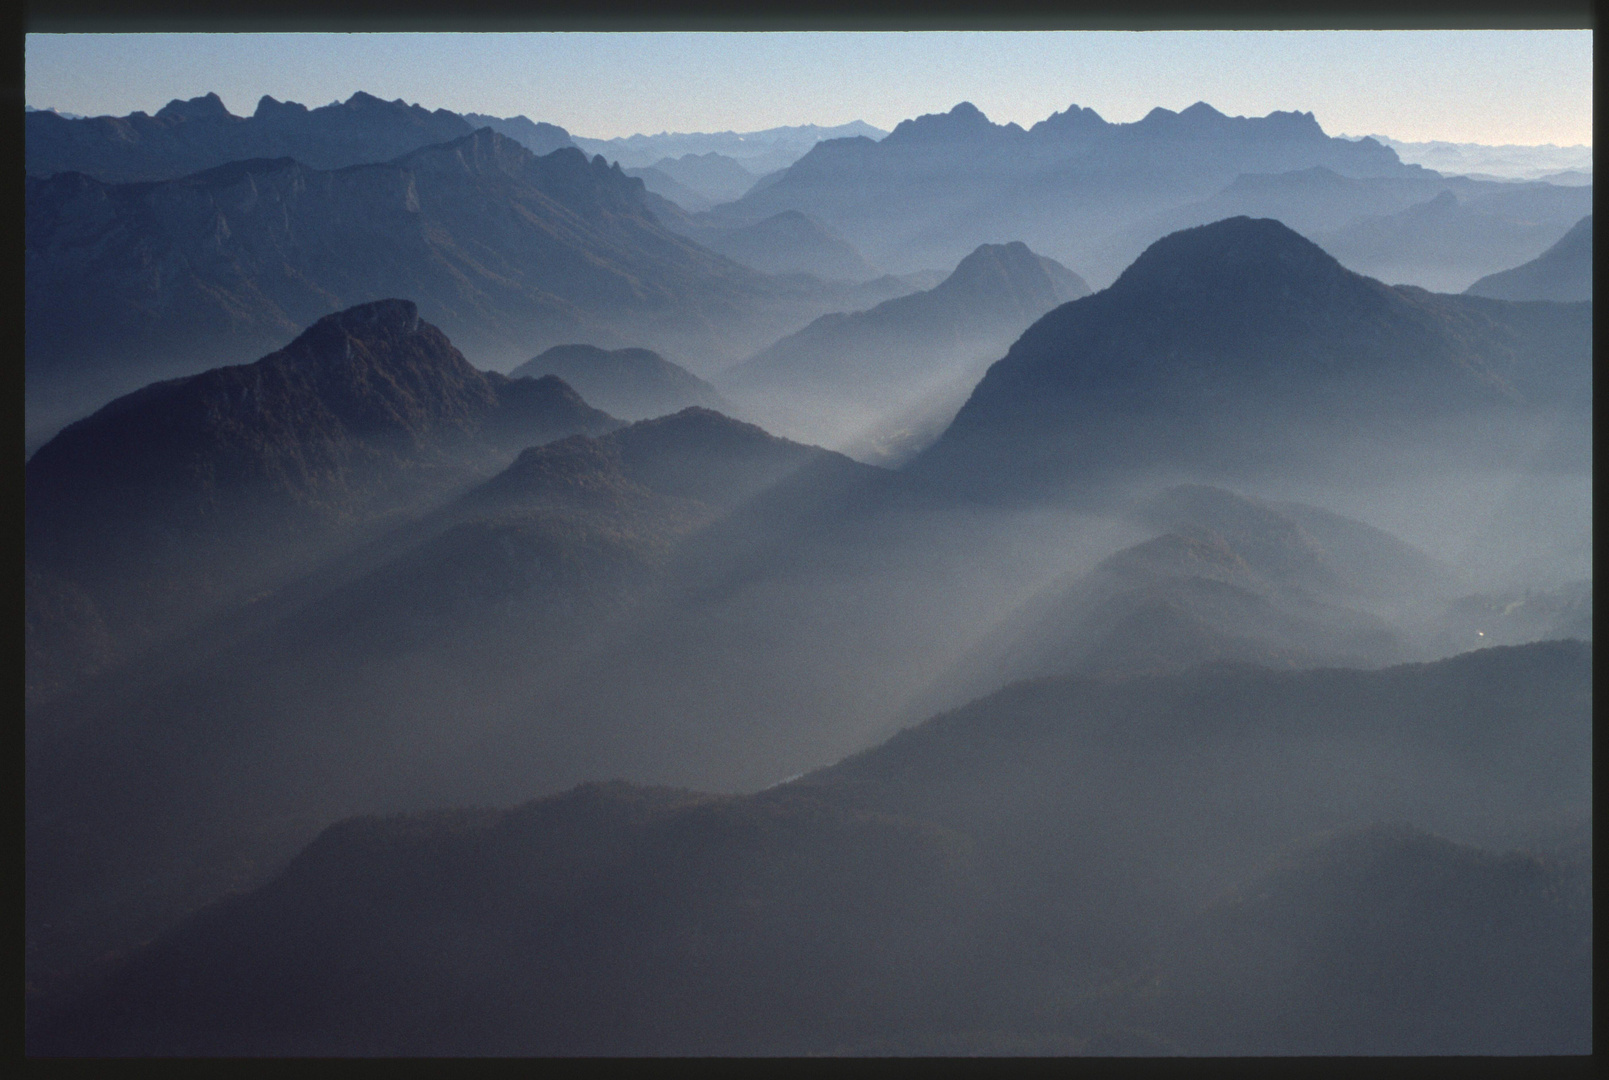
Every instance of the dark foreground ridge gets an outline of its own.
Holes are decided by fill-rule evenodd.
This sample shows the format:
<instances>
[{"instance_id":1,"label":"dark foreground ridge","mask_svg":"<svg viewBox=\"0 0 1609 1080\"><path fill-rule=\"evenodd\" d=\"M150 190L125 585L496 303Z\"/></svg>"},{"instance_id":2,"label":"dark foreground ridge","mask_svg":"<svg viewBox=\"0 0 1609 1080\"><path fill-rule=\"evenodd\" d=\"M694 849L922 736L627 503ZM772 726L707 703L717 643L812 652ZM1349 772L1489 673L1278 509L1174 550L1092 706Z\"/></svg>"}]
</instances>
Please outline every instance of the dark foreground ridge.
<instances>
[{"instance_id":1,"label":"dark foreground ridge","mask_svg":"<svg viewBox=\"0 0 1609 1080\"><path fill-rule=\"evenodd\" d=\"M1280 672L1214 665L1177 677L1045 680L1016 685L804 779L746 797L596 783L512 809L353 820L330 828L267 887L216 904L42 1014L29 1033L30 1054L206 1054L1288 1053L1292 1054L1583 1053L1590 1044L1590 844L1581 839L1590 799L1590 645L1553 641L1378 671ZM1401 772L1404 745L1426 775Z\"/></svg>"}]
</instances>

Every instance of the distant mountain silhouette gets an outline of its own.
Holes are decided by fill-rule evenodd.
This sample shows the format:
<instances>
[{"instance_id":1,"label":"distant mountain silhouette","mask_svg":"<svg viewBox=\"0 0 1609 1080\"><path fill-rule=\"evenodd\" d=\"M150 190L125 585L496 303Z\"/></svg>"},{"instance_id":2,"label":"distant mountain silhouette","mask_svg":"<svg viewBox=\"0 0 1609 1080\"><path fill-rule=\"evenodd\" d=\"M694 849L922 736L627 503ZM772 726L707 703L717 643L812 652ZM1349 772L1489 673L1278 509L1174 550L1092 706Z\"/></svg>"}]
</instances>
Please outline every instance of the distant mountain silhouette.
<instances>
[{"instance_id":1,"label":"distant mountain silhouette","mask_svg":"<svg viewBox=\"0 0 1609 1080\"><path fill-rule=\"evenodd\" d=\"M249 365L153 384L65 428L27 462L27 551L31 568L84 590L129 647L278 575L345 529L484 475L523 447L575 432L603 433L619 422L588 406L559 379L515 379L474 369L410 301L384 300L322 318L285 348ZM39 625L30 619L30 636L52 634L42 610Z\"/></svg>"},{"instance_id":2,"label":"distant mountain silhouette","mask_svg":"<svg viewBox=\"0 0 1609 1080\"><path fill-rule=\"evenodd\" d=\"M1113 267L1092 263L1098 241L1135 220L1218 191L1244 173L1277 173L1322 166L1348 177L1425 176L1426 170L1402 165L1393 152L1375 142L1328 138L1310 114L1274 113L1262 118L1227 117L1201 102L1178 114L1159 108L1133 124L1112 124L1076 105L1025 130L1015 124L995 125L969 102L948 112L906 120L884 139L836 139L821 143L775 182L756 188L720 211L735 222L752 221L789 209L811 214L851 238L872 263L893 271L953 263L980 243L1002 236L1026 236L1037 250L1104 282L1132 257L1131 252Z\"/></svg>"},{"instance_id":3,"label":"distant mountain silhouette","mask_svg":"<svg viewBox=\"0 0 1609 1080\"><path fill-rule=\"evenodd\" d=\"M1451 189L1398 212L1360 220L1329 231L1311 233L1313 239L1352 269L1389 282L1408 282L1441 292L1460 292L1477 279L1539 255L1592 209L1592 188L1542 184L1492 184L1456 195Z\"/></svg>"},{"instance_id":4,"label":"distant mountain silhouette","mask_svg":"<svg viewBox=\"0 0 1609 1080\"><path fill-rule=\"evenodd\" d=\"M575 146L565 128L545 122L534 122L522 115L504 119L477 113L464 113L464 119L474 128L488 127L519 142L537 156L544 156L557 150Z\"/></svg>"},{"instance_id":5,"label":"distant mountain silhouette","mask_svg":"<svg viewBox=\"0 0 1609 1080\"><path fill-rule=\"evenodd\" d=\"M513 366L547 345L583 341L610 347L640 344L717 367L718 357L742 355L809 320L827 303L803 284L778 285L663 229L644 205L642 183L570 148L540 158L505 136L483 129L454 142L425 148L391 162L322 172L290 160L239 162L179 180L143 185L107 185L73 172L28 182L27 361L30 416L51 406L84 409L152 379L261 355L329 311L389 296L408 296L480 365Z\"/></svg>"},{"instance_id":6,"label":"distant mountain silhouette","mask_svg":"<svg viewBox=\"0 0 1609 1080\"><path fill-rule=\"evenodd\" d=\"M693 405L719 410L730 409L714 387L648 349L603 350L591 345L560 345L549 349L511 372L514 377L559 376L589 402L613 415L630 421L665 415Z\"/></svg>"},{"instance_id":7,"label":"distant mountain silhouette","mask_svg":"<svg viewBox=\"0 0 1609 1080\"><path fill-rule=\"evenodd\" d=\"M1452 415L1504 415L1519 404L1580 410L1570 402L1590 382L1590 313L1584 307L1537 314L1515 306L1389 287L1347 270L1322 250L1276 221L1236 218L1174 234L1152 245L1111 288L1054 310L1027 330L985 376L942 437L909 467L949 490L1070 492L1075 485L1151 467L1192 468L1202 477L1229 476L1277 462L1286 470L1338 439L1373 431L1398 446L1437 431L1457 439L1459 427L1435 426ZM1466 430L1471 450L1494 432Z\"/></svg>"},{"instance_id":8,"label":"distant mountain silhouette","mask_svg":"<svg viewBox=\"0 0 1609 1080\"><path fill-rule=\"evenodd\" d=\"M1546 300L1566 302L1592 300L1592 217L1589 213L1554 245L1531 262L1482 278L1465 290L1465 294L1513 301Z\"/></svg>"},{"instance_id":9,"label":"distant mountain silhouette","mask_svg":"<svg viewBox=\"0 0 1609 1080\"><path fill-rule=\"evenodd\" d=\"M460 138L475 129L469 121L446 110L430 111L398 101L385 102L360 90L346 101L312 109L264 95L251 118L231 115L214 92L188 101L173 100L153 117L139 111L126 117L103 116L71 121L51 112L31 112L27 114L25 163L29 177L76 171L111 184L170 180L240 160L291 157L313 169L330 170L362 163L388 161L425 146Z\"/></svg>"},{"instance_id":10,"label":"distant mountain silhouette","mask_svg":"<svg viewBox=\"0 0 1609 1080\"><path fill-rule=\"evenodd\" d=\"M605 140L575 138L576 144L590 154L600 154L628 169L651 166L665 159L716 153L734 159L753 175L762 176L786 168L822 140L847 137L881 138L888 133L858 120L848 124L832 126L798 125L747 132L637 134Z\"/></svg>"},{"instance_id":11,"label":"distant mountain silhouette","mask_svg":"<svg viewBox=\"0 0 1609 1080\"><path fill-rule=\"evenodd\" d=\"M1499 855L1425 832L1475 833L1488 848L1535 810L1583 814L1590 801L1590 648L1565 642L1468 654L1440 663L1369 672L1211 667L1171 678L1033 681L933 719L843 763L755 795L717 796L623 784L592 784L510 809L356 818L328 828L264 887L225 899L34 1008L28 1033L29 1054L449 1054L1152 1053L1575 1053L1590 1040L1590 847ZM1418 766L1460 778L1445 788L1401 771L1405 746Z\"/></svg>"},{"instance_id":12,"label":"distant mountain silhouette","mask_svg":"<svg viewBox=\"0 0 1609 1080\"><path fill-rule=\"evenodd\" d=\"M1088 287L1076 273L1018 243L982 246L967 256L943 282L929 290L890 300L866 311L827 315L720 375L716 383L732 398L754 409L778 430L805 433L821 441L854 433L821 426L845 418L865 424L871 416L909 402L1002 353L1012 340L1044 313L1069 300L1088 295Z\"/></svg>"}]
</instances>

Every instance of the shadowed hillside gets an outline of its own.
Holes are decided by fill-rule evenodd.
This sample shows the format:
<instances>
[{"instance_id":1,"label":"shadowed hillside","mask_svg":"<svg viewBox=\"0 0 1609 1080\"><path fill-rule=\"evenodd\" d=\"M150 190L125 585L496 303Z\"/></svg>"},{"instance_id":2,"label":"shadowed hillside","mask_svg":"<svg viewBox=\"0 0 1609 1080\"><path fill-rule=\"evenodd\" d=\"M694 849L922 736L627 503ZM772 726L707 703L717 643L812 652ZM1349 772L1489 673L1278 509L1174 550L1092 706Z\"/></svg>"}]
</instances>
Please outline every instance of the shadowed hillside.
<instances>
[{"instance_id":1,"label":"shadowed hillside","mask_svg":"<svg viewBox=\"0 0 1609 1080\"><path fill-rule=\"evenodd\" d=\"M111 636L114 656L161 640L223 604L273 586L375 521L440 500L507 461L521 447L580 431L603 433L619 422L588 406L560 380L513 379L475 369L409 301L388 299L323 318L284 349L255 362L149 386L66 428L30 458L26 468L30 695L57 687L78 668L99 666L107 649L78 645L79 628ZM78 598L79 614L63 619L63 598Z\"/></svg>"},{"instance_id":2,"label":"shadowed hillside","mask_svg":"<svg viewBox=\"0 0 1609 1080\"><path fill-rule=\"evenodd\" d=\"M1466 460L1503 460L1534 426L1520 407L1531 406L1582 431L1581 389L1590 384L1590 308L1540 310L1390 287L1353 273L1278 222L1236 218L1174 234L1152 245L1110 289L1054 310L1030 328L988 372L939 441L914 461L911 470L946 491L1064 493L1157 467L1189 466L1201 480L1220 481L1256 474L1362 468L1370 452L1385 461L1458 444Z\"/></svg>"}]
</instances>

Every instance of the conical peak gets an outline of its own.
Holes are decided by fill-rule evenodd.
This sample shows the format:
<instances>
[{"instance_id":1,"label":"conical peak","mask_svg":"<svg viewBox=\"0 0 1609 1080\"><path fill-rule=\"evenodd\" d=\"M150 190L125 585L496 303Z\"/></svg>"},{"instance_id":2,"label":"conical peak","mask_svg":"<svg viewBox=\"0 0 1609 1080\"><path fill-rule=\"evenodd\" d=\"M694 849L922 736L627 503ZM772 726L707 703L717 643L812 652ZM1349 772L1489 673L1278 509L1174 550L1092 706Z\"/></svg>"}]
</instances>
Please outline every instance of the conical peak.
<instances>
[{"instance_id":1,"label":"conical peak","mask_svg":"<svg viewBox=\"0 0 1609 1080\"><path fill-rule=\"evenodd\" d=\"M175 99L158 111L157 118L166 119L195 120L200 119L234 119L215 92L210 92L206 95L186 100Z\"/></svg>"},{"instance_id":2,"label":"conical peak","mask_svg":"<svg viewBox=\"0 0 1609 1080\"><path fill-rule=\"evenodd\" d=\"M963 283L1002 266L1027 269L1040 269L1037 256L1021 241L1013 241L1003 244L983 244L963 258L943 284Z\"/></svg>"}]
</instances>

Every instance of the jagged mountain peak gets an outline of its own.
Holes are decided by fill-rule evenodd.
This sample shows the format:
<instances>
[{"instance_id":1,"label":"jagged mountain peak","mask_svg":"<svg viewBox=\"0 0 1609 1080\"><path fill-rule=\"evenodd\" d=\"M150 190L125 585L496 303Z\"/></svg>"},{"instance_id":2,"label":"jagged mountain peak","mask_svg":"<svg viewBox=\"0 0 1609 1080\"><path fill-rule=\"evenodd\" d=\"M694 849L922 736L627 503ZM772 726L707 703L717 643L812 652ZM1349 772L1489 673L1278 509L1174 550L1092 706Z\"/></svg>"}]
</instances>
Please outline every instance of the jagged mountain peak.
<instances>
[{"instance_id":1,"label":"jagged mountain peak","mask_svg":"<svg viewBox=\"0 0 1609 1080\"><path fill-rule=\"evenodd\" d=\"M174 99L156 113L156 118L174 120L204 120L208 119L225 120L239 119L231 114L214 91L208 94L187 100Z\"/></svg>"},{"instance_id":2,"label":"jagged mountain peak","mask_svg":"<svg viewBox=\"0 0 1609 1080\"><path fill-rule=\"evenodd\" d=\"M928 114L903 121L880 143L896 145L910 140L944 139L1002 132L1016 125L996 125L972 103L963 101L952 108L949 112Z\"/></svg>"},{"instance_id":3,"label":"jagged mountain peak","mask_svg":"<svg viewBox=\"0 0 1609 1080\"><path fill-rule=\"evenodd\" d=\"M300 103L288 101L281 102L269 95L262 95L253 114L254 119L276 118L286 116L303 116L309 112L308 107Z\"/></svg>"},{"instance_id":4,"label":"jagged mountain peak","mask_svg":"<svg viewBox=\"0 0 1609 1080\"><path fill-rule=\"evenodd\" d=\"M1112 126L1093 109L1079 106L1073 103L1065 110L1053 114L1029 128L1030 135L1063 135L1102 131Z\"/></svg>"},{"instance_id":5,"label":"jagged mountain peak","mask_svg":"<svg viewBox=\"0 0 1609 1080\"><path fill-rule=\"evenodd\" d=\"M438 328L421 319L412 300L389 299L356 306L321 318L283 348L250 364L216 368L197 375L151 384L68 426L34 455L27 465L30 505L75 507L95 492L128 504L127 490L170 488L185 505L264 490L302 501L346 484L350 469L362 460L396 463L497 444L527 445L542 434L608 430L618 422L587 406L560 379L512 380L475 369Z\"/></svg>"}]
</instances>

